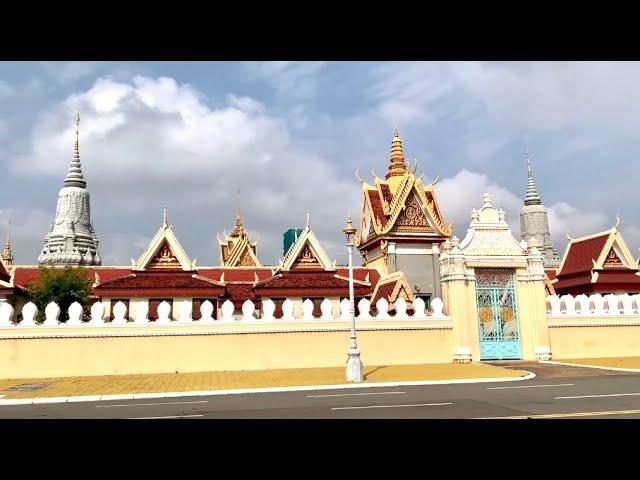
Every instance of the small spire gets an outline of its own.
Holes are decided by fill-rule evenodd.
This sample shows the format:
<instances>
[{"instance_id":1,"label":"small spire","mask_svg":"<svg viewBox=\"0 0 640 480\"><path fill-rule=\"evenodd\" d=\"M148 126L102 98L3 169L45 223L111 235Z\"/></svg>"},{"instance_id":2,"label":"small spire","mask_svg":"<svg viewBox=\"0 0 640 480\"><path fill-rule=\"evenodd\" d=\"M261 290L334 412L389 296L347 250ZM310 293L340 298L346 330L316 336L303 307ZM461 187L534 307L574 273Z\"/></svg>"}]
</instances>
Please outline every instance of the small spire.
<instances>
[{"instance_id":1,"label":"small spire","mask_svg":"<svg viewBox=\"0 0 640 480\"><path fill-rule=\"evenodd\" d=\"M244 230L240 210L240 191L238 187L237 192L237 210L235 224L233 231L231 232L231 236L241 236L244 232Z\"/></svg>"},{"instance_id":2,"label":"small spire","mask_svg":"<svg viewBox=\"0 0 640 480\"><path fill-rule=\"evenodd\" d=\"M542 203L540 196L539 196L531 168L530 157L528 147L525 147L525 155L527 162L528 175L528 179L526 195L524 203L526 206L533 205L541 205Z\"/></svg>"},{"instance_id":3,"label":"small spire","mask_svg":"<svg viewBox=\"0 0 640 480\"><path fill-rule=\"evenodd\" d=\"M306 224L306 228L309 229L310 227L310 211L307 211Z\"/></svg>"},{"instance_id":4,"label":"small spire","mask_svg":"<svg viewBox=\"0 0 640 480\"><path fill-rule=\"evenodd\" d=\"M168 227L168 222L167 209L167 205L165 204L163 211L163 227L166 228Z\"/></svg>"},{"instance_id":5,"label":"small spire","mask_svg":"<svg viewBox=\"0 0 640 480\"><path fill-rule=\"evenodd\" d=\"M9 225L4 249L2 253L2 258L3 262L7 265L12 265L14 258L12 253L11 242L11 220L9 220Z\"/></svg>"},{"instance_id":6,"label":"small spire","mask_svg":"<svg viewBox=\"0 0 640 480\"><path fill-rule=\"evenodd\" d=\"M388 179L393 176L400 176L407 173L407 167L404 156L402 142L399 136L399 131L395 129L391 147L391 154L390 161L385 178Z\"/></svg>"},{"instance_id":7,"label":"small spire","mask_svg":"<svg viewBox=\"0 0 640 480\"><path fill-rule=\"evenodd\" d=\"M76 136L73 156L69 168L67 176L64 182L64 187L73 187L86 188L86 183L83 177L79 152L79 129L80 117L79 110L77 110L75 119L76 127Z\"/></svg>"}]
</instances>

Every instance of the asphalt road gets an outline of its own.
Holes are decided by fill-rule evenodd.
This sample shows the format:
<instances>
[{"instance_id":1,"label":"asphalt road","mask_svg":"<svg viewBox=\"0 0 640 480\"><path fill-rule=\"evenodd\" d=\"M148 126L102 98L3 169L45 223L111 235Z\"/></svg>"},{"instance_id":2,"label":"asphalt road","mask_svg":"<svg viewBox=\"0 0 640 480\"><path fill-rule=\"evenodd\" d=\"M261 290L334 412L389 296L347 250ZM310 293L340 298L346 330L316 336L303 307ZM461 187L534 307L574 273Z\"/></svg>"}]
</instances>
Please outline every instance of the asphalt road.
<instances>
[{"instance_id":1,"label":"asphalt road","mask_svg":"<svg viewBox=\"0 0 640 480\"><path fill-rule=\"evenodd\" d=\"M400 418L464 419L489 418L640 418L640 374L550 365L515 363L513 367L533 371L538 376L532 380L513 382L349 389L173 398L100 402L87 402L14 406L0 406L0 418L168 419L177 418L197 419L262 418L307 418L320 419L365 418L369 419Z\"/></svg>"}]
</instances>

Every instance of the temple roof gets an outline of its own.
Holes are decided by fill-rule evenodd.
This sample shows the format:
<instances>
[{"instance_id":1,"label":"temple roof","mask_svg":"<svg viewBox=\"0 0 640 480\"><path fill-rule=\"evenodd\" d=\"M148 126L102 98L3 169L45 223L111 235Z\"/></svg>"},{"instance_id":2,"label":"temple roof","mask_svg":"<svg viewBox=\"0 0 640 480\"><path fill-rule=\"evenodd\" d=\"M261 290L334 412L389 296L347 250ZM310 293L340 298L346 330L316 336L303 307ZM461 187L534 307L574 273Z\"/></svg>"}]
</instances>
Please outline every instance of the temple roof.
<instances>
[{"instance_id":1,"label":"temple roof","mask_svg":"<svg viewBox=\"0 0 640 480\"><path fill-rule=\"evenodd\" d=\"M101 296L161 296L169 294L173 296L194 296L198 295L209 296L223 295L225 288L221 283L196 274L179 270L159 270L155 271L134 272L114 279L104 281L94 287L94 293Z\"/></svg>"},{"instance_id":2,"label":"temple roof","mask_svg":"<svg viewBox=\"0 0 640 480\"><path fill-rule=\"evenodd\" d=\"M381 298L385 298L391 306L399 298L404 298L410 307L415 297L403 272L395 272L379 279L371 296L371 305L375 306L376 302Z\"/></svg>"},{"instance_id":3,"label":"temple roof","mask_svg":"<svg viewBox=\"0 0 640 480\"><path fill-rule=\"evenodd\" d=\"M413 235L421 233L439 237L449 237L452 232L452 224L445 224L438 204L436 200L434 187L438 179L427 185L423 184L422 177L416 177L415 171L410 171L407 167L402 150L402 144L396 129L392 143L391 157L385 179L375 176L374 186L361 179L363 196L360 230L357 237L358 245L363 244L380 235L409 233Z\"/></svg>"},{"instance_id":4,"label":"temple roof","mask_svg":"<svg viewBox=\"0 0 640 480\"><path fill-rule=\"evenodd\" d=\"M576 287L584 287L585 291L591 291L591 285L598 284L611 286L616 285L615 289L624 289L625 285L634 290L640 288L640 270L636 261L631 254L619 230L619 219L614 227L606 231L575 239L570 238L561 263L557 271L556 280L552 282L557 292L562 293L568 288L577 293Z\"/></svg>"},{"instance_id":5,"label":"temple roof","mask_svg":"<svg viewBox=\"0 0 640 480\"><path fill-rule=\"evenodd\" d=\"M233 229L230 235L226 235L224 240L218 239L220 251L221 266L226 267L260 267L261 264L257 256L257 241L253 241L250 233L246 231L243 225L238 198L238 203L235 224Z\"/></svg>"}]
</instances>

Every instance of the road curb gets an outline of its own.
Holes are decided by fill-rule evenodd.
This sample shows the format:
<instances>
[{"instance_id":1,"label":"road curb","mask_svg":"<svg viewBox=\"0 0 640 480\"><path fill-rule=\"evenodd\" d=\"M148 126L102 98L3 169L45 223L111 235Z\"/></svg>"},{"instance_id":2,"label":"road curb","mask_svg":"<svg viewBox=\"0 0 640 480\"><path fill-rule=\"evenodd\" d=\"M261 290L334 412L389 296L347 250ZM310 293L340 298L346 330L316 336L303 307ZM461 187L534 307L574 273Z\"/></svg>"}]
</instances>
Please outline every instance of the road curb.
<instances>
[{"instance_id":1,"label":"road curb","mask_svg":"<svg viewBox=\"0 0 640 480\"><path fill-rule=\"evenodd\" d=\"M547 364L554 364L559 365L579 367L588 368L608 370L617 371L629 372L640 373L640 369L619 368L615 367L610 367L589 365L577 364L564 362L554 361L541 361L538 363Z\"/></svg>"},{"instance_id":2,"label":"road curb","mask_svg":"<svg viewBox=\"0 0 640 480\"><path fill-rule=\"evenodd\" d=\"M49 397L14 399L0 399L0 406L40 404L49 403L91 402L100 401L125 400L209 396L260 393L280 393L298 391L313 391L343 389L374 388L405 386L440 385L478 383L492 383L530 380L537 376L530 371L527 375L520 377L476 378L469 379L385 382L379 382L368 384L342 384L307 386L273 387L219 390L198 391L125 394L95 395L60 397Z\"/></svg>"}]
</instances>

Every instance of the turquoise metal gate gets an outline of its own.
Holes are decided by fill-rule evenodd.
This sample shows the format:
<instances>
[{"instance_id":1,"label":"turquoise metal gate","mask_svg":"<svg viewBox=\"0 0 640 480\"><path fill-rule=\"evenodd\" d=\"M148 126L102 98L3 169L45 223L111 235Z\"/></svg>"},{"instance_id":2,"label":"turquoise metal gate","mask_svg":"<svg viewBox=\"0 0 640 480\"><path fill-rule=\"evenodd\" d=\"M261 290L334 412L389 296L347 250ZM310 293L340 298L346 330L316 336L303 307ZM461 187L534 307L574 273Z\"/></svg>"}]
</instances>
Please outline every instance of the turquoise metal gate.
<instances>
[{"instance_id":1,"label":"turquoise metal gate","mask_svg":"<svg viewBox=\"0 0 640 480\"><path fill-rule=\"evenodd\" d=\"M480 360L499 359L521 359L521 352L517 304L515 294L513 270L505 269L476 269L476 294L480 342Z\"/></svg>"}]
</instances>

